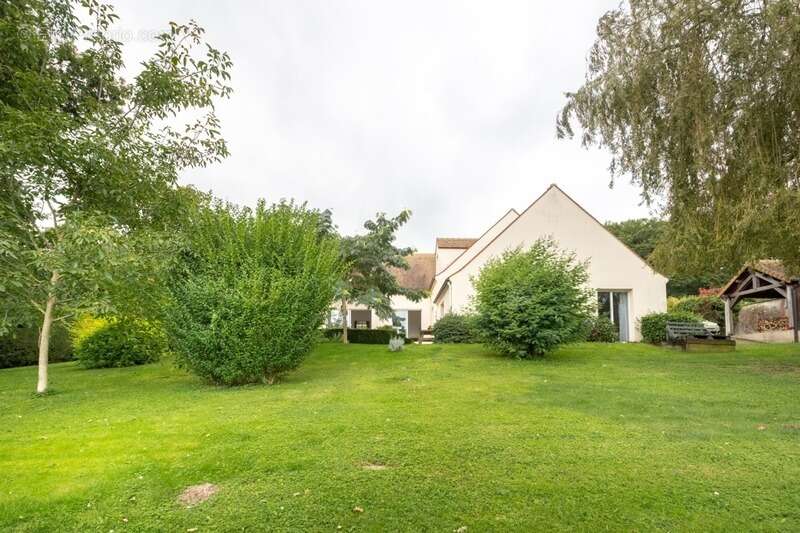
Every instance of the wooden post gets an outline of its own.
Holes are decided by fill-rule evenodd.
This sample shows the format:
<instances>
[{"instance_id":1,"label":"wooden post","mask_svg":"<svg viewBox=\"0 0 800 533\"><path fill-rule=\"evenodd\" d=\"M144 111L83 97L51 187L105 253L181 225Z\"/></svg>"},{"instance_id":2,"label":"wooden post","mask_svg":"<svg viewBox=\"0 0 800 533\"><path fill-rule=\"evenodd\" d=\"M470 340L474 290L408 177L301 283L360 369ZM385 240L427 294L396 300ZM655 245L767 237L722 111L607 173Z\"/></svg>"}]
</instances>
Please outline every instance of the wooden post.
<instances>
[{"instance_id":1,"label":"wooden post","mask_svg":"<svg viewBox=\"0 0 800 533\"><path fill-rule=\"evenodd\" d=\"M786 285L787 312L789 319L789 324L793 332L793 341L798 344L798 331L800 324L798 318L797 293L797 288L790 284Z\"/></svg>"},{"instance_id":2,"label":"wooden post","mask_svg":"<svg viewBox=\"0 0 800 533\"><path fill-rule=\"evenodd\" d=\"M725 296L724 299L725 309L724 307L725 325L725 335L729 336L733 334L733 319L731 301L730 297Z\"/></svg>"}]
</instances>

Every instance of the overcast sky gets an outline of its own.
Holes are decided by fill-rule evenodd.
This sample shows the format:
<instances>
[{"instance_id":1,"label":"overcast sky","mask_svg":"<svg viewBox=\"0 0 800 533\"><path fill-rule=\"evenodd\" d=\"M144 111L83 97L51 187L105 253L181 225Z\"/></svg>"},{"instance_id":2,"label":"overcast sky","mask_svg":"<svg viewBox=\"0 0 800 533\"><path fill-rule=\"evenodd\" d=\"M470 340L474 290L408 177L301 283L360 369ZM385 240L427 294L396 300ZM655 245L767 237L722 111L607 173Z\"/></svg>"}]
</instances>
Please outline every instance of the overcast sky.
<instances>
[{"instance_id":1,"label":"overcast sky","mask_svg":"<svg viewBox=\"0 0 800 533\"><path fill-rule=\"evenodd\" d=\"M217 108L232 155L224 162L205 169L187 171L181 180L232 202L251 205L261 196L271 201L290 197L320 208L330 208L342 233L355 233L377 210L393 214L406 207L414 213L400 235L401 244L432 252L435 236L477 237L511 206L521 211L552 183L557 183L602 222L649 215L636 189L623 179L609 190L608 153L582 149L578 140L557 140L554 121L564 101L563 93L580 86L599 15L616 6L618 0L436 1L327 1L282 0L278 1L117 0L117 37L124 42L127 62L136 64L156 49L152 36L171 20L183 23L192 17L207 29L208 42L232 55L234 95Z\"/></svg>"}]
</instances>

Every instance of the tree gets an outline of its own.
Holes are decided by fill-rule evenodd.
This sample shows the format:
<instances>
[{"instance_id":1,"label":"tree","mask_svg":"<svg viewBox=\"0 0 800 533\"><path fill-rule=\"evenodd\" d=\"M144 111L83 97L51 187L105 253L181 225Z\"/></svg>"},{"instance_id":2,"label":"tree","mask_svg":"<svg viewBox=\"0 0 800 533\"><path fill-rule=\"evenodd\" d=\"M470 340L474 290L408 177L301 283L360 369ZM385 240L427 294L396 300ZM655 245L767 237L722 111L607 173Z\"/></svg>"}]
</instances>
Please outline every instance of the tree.
<instances>
[{"instance_id":1,"label":"tree","mask_svg":"<svg viewBox=\"0 0 800 533\"><path fill-rule=\"evenodd\" d=\"M340 243L341 257L344 264L348 266L338 288L336 297L339 302L342 321L342 342L348 343L347 320L349 305L353 303L360 304L374 310L380 318L387 319L392 317L391 296L402 295L416 302L424 296L423 291L404 288L399 285L391 269L408 269L409 266L405 258L415 251L411 248L398 248L394 246L395 234L400 227L407 222L411 214L410 210L404 210L393 218L387 218L384 213L377 213L375 220L365 221L366 234L342 238Z\"/></svg>"},{"instance_id":2,"label":"tree","mask_svg":"<svg viewBox=\"0 0 800 533\"><path fill-rule=\"evenodd\" d=\"M658 267L653 259L653 253L663 239L667 230L668 222L653 218L643 218L616 222L609 222L604 225L608 230L648 262ZM718 287L729 278L724 271L708 271L701 274L685 274L671 271L667 288L667 295L672 296L697 295L699 288Z\"/></svg>"},{"instance_id":3,"label":"tree","mask_svg":"<svg viewBox=\"0 0 800 533\"><path fill-rule=\"evenodd\" d=\"M663 236L666 222L655 218L639 218L616 222L606 222L605 227L613 234L635 252L642 258L647 260Z\"/></svg>"},{"instance_id":4,"label":"tree","mask_svg":"<svg viewBox=\"0 0 800 533\"><path fill-rule=\"evenodd\" d=\"M526 358L545 354L560 344L575 340L585 332L585 325L592 315L593 292L587 288L588 278L587 264L576 261L574 254L559 251L553 241L539 239L528 250L516 249L487 262L474 282L475 294L476 325L483 339L506 355L519 358Z\"/></svg>"},{"instance_id":5,"label":"tree","mask_svg":"<svg viewBox=\"0 0 800 533\"><path fill-rule=\"evenodd\" d=\"M146 272L133 273L131 266L146 267L156 255L148 252L143 229L157 225L167 226L165 217L181 194L174 188L180 169L212 163L228 154L213 108L214 99L229 96L230 57L202 42L203 29L193 22L185 25L171 23L169 29L157 37L158 50L131 82L124 81L121 44L109 36L116 16L110 6L92 0L81 2L92 21L91 27L81 24L75 13L78 6L71 0L10 0L0 4L0 229L0 261L4 274L0 282L0 329L39 318L40 325L38 393L47 390L48 336L54 321L85 310L109 311L112 291L149 278ZM177 113L206 112L187 124L173 125Z\"/></svg>"},{"instance_id":6,"label":"tree","mask_svg":"<svg viewBox=\"0 0 800 533\"><path fill-rule=\"evenodd\" d=\"M633 181L641 186L646 203L662 208L669 222L664 236L650 258L665 272L688 274L722 273L728 275L747 260L777 256L790 266L800 267L800 150L800 4L795 0L627 0L622 6L605 14L599 21L597 39L590 53L586 82L576 91L567 94L567 102L558 120L558 136L573 136L573 122L581 127L583 144L604 146L612 152L612 177L630 173Z\"/></svg>"},{"instance_id":7,"label":"tree","mask_svg":"<svg viewBox=\"0 0 800 533\"><path fill-rule=\"evenodd\" d=\"M170 280L171 300L163 321L179 362L196 374L215 383L230 385L260 382L273 383L283 374L297 367L312 348L333 298L342 271L337 240L328 233L327 211L322 213L288 203L282 203L268 207L261 200L253 211L219 204L198 210L188 228L186 244Z\"/></svg>"}]
</instances>

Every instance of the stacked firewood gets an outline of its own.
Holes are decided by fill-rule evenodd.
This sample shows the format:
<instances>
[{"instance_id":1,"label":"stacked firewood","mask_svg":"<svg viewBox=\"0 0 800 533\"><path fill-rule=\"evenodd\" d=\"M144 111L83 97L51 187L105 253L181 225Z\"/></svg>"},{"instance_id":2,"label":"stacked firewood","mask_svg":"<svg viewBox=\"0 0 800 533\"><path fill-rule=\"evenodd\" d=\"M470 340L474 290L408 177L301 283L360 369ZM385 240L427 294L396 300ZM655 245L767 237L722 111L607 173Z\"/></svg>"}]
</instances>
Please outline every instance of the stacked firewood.
<instances>
[{"instance_id":1,"label":"stacked firewood","mask_svg":"<svg viewBox=\"0 0 800 533\"><path fill-rule=\"evenodd\" d=\"M763 319L758 320L757 328L759 332L770 331L780 331L789 329L789 321L787 317L779 317L781 318Z\"/></svg>"}]
</instances>

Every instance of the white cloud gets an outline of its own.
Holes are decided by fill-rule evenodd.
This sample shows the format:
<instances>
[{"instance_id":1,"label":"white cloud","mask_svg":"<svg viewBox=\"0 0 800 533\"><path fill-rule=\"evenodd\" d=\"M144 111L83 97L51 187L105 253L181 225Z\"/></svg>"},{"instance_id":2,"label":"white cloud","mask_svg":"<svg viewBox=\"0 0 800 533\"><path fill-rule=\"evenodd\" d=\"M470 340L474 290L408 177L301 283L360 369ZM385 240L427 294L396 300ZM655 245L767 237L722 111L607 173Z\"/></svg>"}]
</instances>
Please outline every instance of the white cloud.
<instances>
[{"instance_id":1,"label":"white cloud","mask_svg":"<svg viewBox=\"0 0 800 533\"><path fill-rule=\"evenodd\" d=\"M555 181L600 220L647 216L636 189L623 181L609 191L608 155L555 137L555 117L564 100L563 92L579 87L599 15L616 6L616 0L463 2L299 1L247 2L126 0L116 3L124 35L132 36L125 48L129 65L143 60L155 47L146 37L172 20L185 21L192 17L207 29L207 38L214 46L229 51L234 61L234 97L218 106L232 156L220 165L186 172L182 180L238 203L253 204L257 198L293 198L334 211L334 219L344 233L357 232L364 220L378 211L393 213L407 206L415 215L401 233L403 243L430 251L435 236L476 236L511 206L522 210Z\"/></svg>"}]
</instances>

